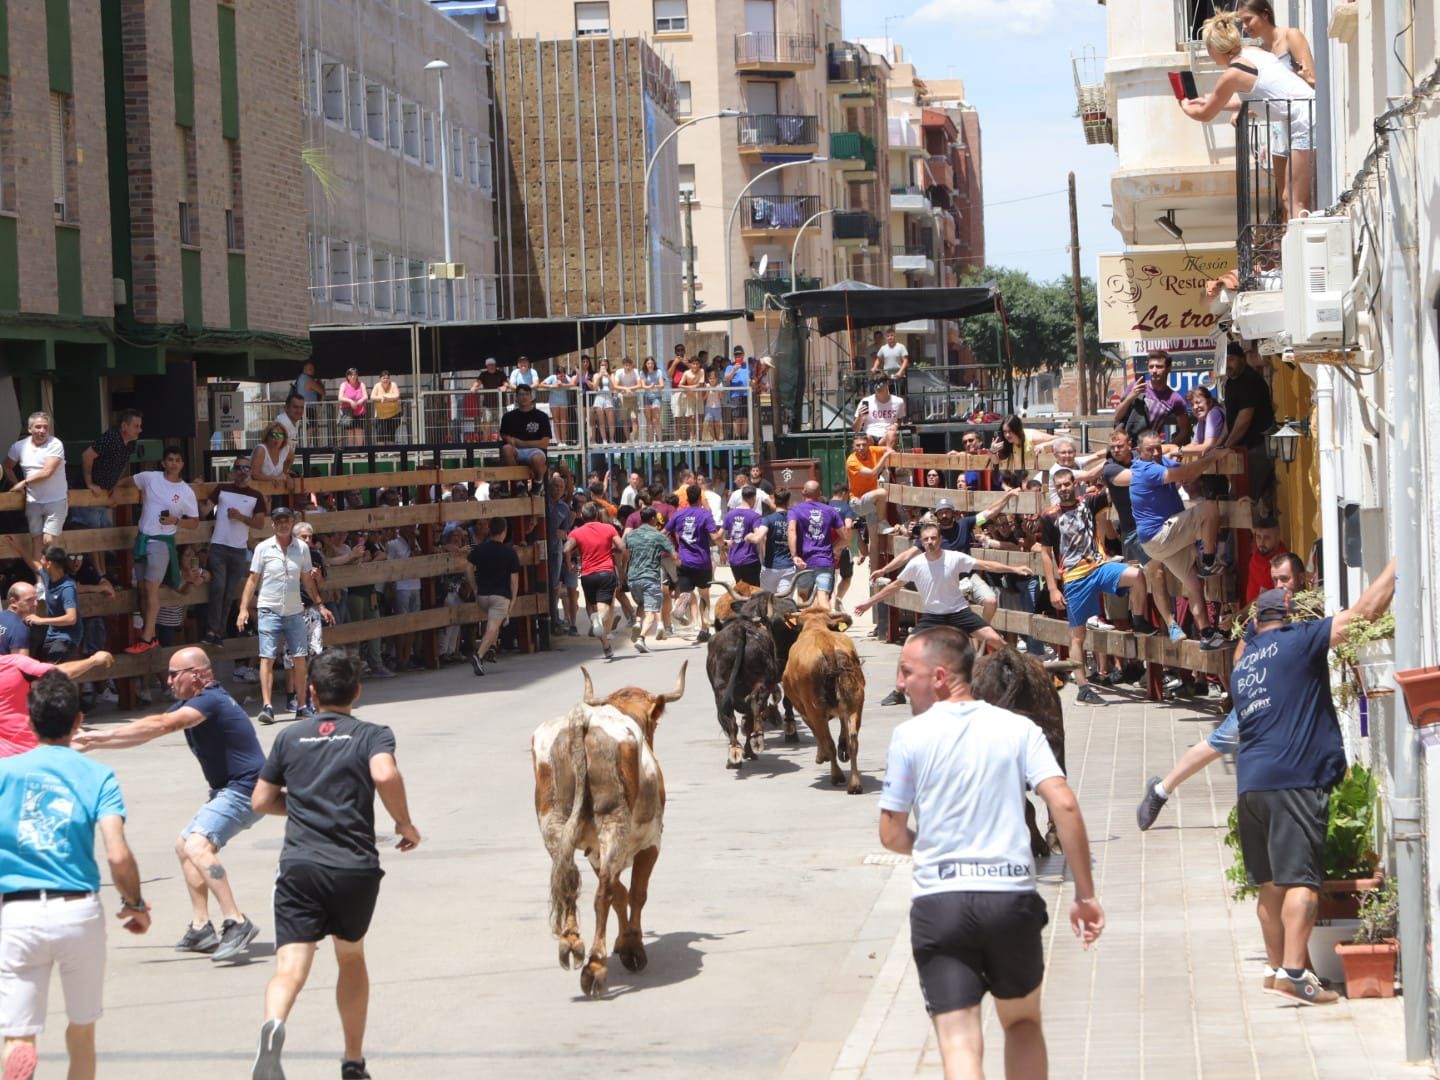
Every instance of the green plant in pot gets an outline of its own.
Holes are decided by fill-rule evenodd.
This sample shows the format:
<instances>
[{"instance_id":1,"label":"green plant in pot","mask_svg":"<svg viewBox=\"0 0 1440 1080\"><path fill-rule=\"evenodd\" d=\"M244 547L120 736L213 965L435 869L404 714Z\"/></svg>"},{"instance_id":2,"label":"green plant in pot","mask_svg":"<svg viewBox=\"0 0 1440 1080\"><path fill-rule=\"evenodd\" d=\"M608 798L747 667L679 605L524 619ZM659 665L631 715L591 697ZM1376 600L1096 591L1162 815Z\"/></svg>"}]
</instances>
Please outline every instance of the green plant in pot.
<instances>
[{"instance_id":1,"label":"green plant in pot","mask_svg":"<svg viewBox=\"0 0 1440 1080\"><path fill-rule=\"evenodd\" d=\"M1394 880L1390 879L1380 888L1365 894L1359 905L1360 925L1351 944L1336 944L1335 949L1344 966L1347 996L1351 998L1372 997L1393 998L1398 948L1398 893Z\"/></svg>"},{"instance_id":2,"label":"green plant in pot","mask_svg":"<svg viewBox=\"0 0 1440 1080\"><path fill-rule=\"evenodd\" d=\"M1336 706L1347 709L1361 694L1393 693L1393 684L1382 691L1366 683L1371 680L1393 678L1393 649L1383 644L1393 640L1395 629L1394 615L1387 611L1374 621L1359 617L1352 619L1342 641L1331 650L1330 667L1341 676L1334 694Z\"/></svg>"}]
</instances>

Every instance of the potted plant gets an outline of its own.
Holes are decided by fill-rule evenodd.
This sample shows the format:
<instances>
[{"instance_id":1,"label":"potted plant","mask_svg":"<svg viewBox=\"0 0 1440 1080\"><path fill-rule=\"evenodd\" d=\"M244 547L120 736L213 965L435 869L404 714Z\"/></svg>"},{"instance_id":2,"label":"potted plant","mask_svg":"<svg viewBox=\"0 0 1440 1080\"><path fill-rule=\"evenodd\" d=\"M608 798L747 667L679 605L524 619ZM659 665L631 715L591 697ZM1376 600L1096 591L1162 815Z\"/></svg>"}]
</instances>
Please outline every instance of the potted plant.
<instances>
[{"instance_id":1,"label":"potted plant","mask_svg":"<svg viewBox=\"0 0 1440 1080\"><path fill-rule=\"evenodd\" d=\"M1352 619L1341 642L1332 649L1330 664L1332 669L1340 674L1340 681L1335 692L1336 705L1346 709L1361 694L1368 696L1394 692L1394 666L1393 643L1395 626L1393 613L1387 612L1374 621L1358 617Z\"/></svg>"},{"instance_id":2,"label":"potted plant","mask_svg":"<svg viewBox=\"0 0 1440 1080\"><path fill-rule=\"evenodd\" d=\"M1398 953L1398 896L1393 879L1386 882L1383 888L1367 893L1359 907L1360 924L1351 943L1334 945L1343 965L1347 996L1351 998L1375 997L1388 998L1395 995L1395 972Z\"/></svg>"},{"instance_id":3,"label":"potted plant","mask_svg":"<svg viewBox=\"0 0 1440 1080\"><path fill-rule=\"evenodd\" d=\"M1417 727L1440 723L1440 667L1423 667L1395 673L1395 681L1403 691L1412 725Z\"/></svg>"}]
</instances>

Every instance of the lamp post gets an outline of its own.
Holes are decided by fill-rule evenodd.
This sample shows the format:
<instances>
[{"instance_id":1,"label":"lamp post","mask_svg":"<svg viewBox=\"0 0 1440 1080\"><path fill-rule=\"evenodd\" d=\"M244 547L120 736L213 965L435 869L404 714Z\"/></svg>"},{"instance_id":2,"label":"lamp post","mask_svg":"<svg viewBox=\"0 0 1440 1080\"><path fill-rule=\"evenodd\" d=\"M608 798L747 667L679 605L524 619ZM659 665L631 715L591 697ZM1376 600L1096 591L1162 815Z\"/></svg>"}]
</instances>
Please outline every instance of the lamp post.
<instances>
[{"instance_id":1,"label":"lamp post","mask_svg":"<svg viewBox=\"0 0 1440 1080\"><path fill-rule=\"evenodd\" d=\"M798 255L798 246L806 228L821 217L839 212L841 208L832 208L819 211L805 220L797 232L792 248L791 273L791 292L798 291L798 271L796 267Z\"/></svg>"},{"instance_id":2,"label":"lamp post","mask_svg":"<svg viewBox=\"0 0 1440 1080\"><path fill-rule=\"evenodd\" d=\"M450 165L448 151L448 132L445 114L444 76L450 65L445 60L435 59L425 64L425 70L435 72L438 77L438 89L442 191L443 256L446 267L446 319L454 319L454 303L453 280L450 271L452 260L451 235L448 188Z\"/></svg>"},{"instance_id":3,"label":"lamp post","mask_svg":"<svg viewBox=\"0 0 1440 1080\"><path fill-rule=\"evenodd\" d=\"M1299 420L1287 419L1278 430L1266 436L1267 448L1270 456L1288 465L1294 462L1298 442L1303 437L1308 437L1310 433L1308 420Z\"/></svg>"},{"instance_id":4,"label":"lamp post","mask_svg":"<svg viewBox=\"0 0 1440 1080\"><path fill-rule=\"evenodd\" d=\"M765 177L783 169L795 166L827 162L829 158L822 156L813 156L809 158L782 162L760 172L742 188L731 208L727 220L725 242L726 309L733 308L732 241L734 222L744 197L753 185Z\"/></svg>"},{"instance_id":5,"label":"lamp post","mask_svg":"<svg viewBox=\"0 0 1440 1080\"><path fill-rule=\"evenodd\" d=\"M642 218L642 237L645 244L645 308L647 315L653 310L653 268L649 264L651 252L650 237L650 222L649 185L653 168L665 146L683 130L694 124L705 120L741 116L741 111L731 108L725 108L716 112L693 117L679 124L658 143L646 164L642 182L643 213ZM647 328L647 345L650 356L655 355L654 340L654 326Z\"/></svg>"}]
</instances>

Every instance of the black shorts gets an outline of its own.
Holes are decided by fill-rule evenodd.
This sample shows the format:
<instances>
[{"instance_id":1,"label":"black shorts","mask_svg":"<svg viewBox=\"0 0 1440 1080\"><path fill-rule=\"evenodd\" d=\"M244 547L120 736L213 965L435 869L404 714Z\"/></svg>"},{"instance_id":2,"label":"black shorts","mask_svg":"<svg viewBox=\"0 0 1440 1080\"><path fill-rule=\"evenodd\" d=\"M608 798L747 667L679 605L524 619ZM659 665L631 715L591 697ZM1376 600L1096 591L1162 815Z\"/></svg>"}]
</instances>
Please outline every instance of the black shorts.
<instances>
[{"instance_id":1,"label":"black shorts","mask_svg":"<svg viewBox=\"0 0 1440 1080\"><path fill-rule=\"evenodd\" d=\"M681 566L677 570L677 588L680 593L687 593L705 589L711 585L713 578L713 569L707 566L702 568Z\"/></svg>"},{"instance_id":2,"label":"black shorts","mask_svg":"<svg viewBox=\"0 0 1440 1080\"><path fill-rule=\"evenodd\" d=\"M731 570L736 582L743 582L758 588L760 584L760 563L757 561L752 563L738 564L731 564Z\"/></svg>"},{"instance_id":3,"label":"black shorts","mask_svg":"<svg viewBox=\"0 0 1440 1080\"><path fill-rule=\"evenodd\" d=\"M597 604L613 604L618 585L616 573L609 571L581 576L580 582L587 609Z\"/></svg>"},{"instance_id":4,"label":"black shorts","mask_svg":"<svg viewBox=\"0 0 1440 1080\"><path fill-rule=\"evenodd\" d=\"M839 551L837 570L839 578L846 581L851 580L854 570L853 559L851 549L847 546Z\"/></svg>"},{"instance_id":5,"label":"black shorts","mask_svg":"<svg viewBox=\"0 0 1440 1080\"><path fill-rule=\"evenodd\" d=\"M929 1016L977 1006L987 991L1000 999L1023 998L1041 985L1044 972L1043 928L1049 923L1046 905L1037 892L953 892L926 895L913 899L910 918L912 950Z\"/></svg>"},{"instance_id":6,"label":"black shorts","mask_svg":"<svg viewBox=\"0 0 1440 1080\"><path fill-rule=\"evenodd\" d=\"M277 873L273 901L273 913L277 948L290 944L319 942L329 935L350 942L360 941L367 933L377 901L383 869L338 869L307 862L281 862Z\"/></svg>"},{"instance_id":7,"label":"black shorts","mask_svg":"<svg viewBox=\"0 0 1440 1080\"><path fill-rule=\"evenodd\" d=\"M1328 820L1329 792L1322 788L1298 788L1279 790L1240 793L1237 802L1241 850L1249 883L1256 885L1271 883L1282 887L1303 886L1319 890L1323 878L1325 842Z\"/></svg>"},{"instance_id":8,"label":"black shorts","mask_svg":"<svg viewBox=\"0 0 1440 1080\"><path fill-rule=\"evenodd\" d=\"M942 614L921 613L914 626L917 631L928 627L945 626L959 630L969 635L973 635L988 628L988 624L969 606L957 612Z\"/></svg>"}]
</instances>

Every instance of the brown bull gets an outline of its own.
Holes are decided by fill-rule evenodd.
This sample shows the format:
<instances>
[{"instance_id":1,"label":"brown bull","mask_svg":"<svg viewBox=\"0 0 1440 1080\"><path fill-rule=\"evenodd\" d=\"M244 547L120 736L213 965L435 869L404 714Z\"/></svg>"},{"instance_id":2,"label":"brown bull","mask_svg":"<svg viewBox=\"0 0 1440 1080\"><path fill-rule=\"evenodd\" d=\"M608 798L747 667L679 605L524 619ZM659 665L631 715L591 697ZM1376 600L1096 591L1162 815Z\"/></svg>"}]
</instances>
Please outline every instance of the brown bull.
<instances>
[{"instance_id":1,"label":"brown bull","mask_svg":"<svg viewBox=\"0 0 1440 1080\"><path fill-rule=\"evenodd\" d=\"M614 907L619 925L615 951L629 971L641 971L647 963L640 917L648 895L648 883L659 853L665 801L664 777L653 751L653 736L667 704L683 696L688 663L682 664L674 691L658 695L630 686L617 691L603 701L596 700L590 676L584 668L584 699L565 716L542 723L532 735L532 763L535 781L535 807L543 841L552 859L550 894L552 932L560 939L559 960L562 968L581 967L581 991L595 998L604 995L608 976L606 935L609 912ZM573 856L580 849L597 873L595 937L587 961L577 915L579 873ZM619 875L633 867L628 891Z\"/></svg>"},{"instance_id":2,"label":"brown bull","mask_svg":"<svg viewBox=\"0 0 1440 1080\"><path fill-rule=\"evenodd\" d=\"M732 616L736 607L747 598L764 592L759 586L754 586L742 581L736 581L733 586L717 583L725 590L725 594L715 603L713 622L716 626Z\"/></svg>"},{"instance_id":3,"label":"brown bull","mask_svg":"<svg viewBox=\"0 0 1440 1080\"><path fill-rule=\"evenodd\" d=\"M839 763L849 760L848 794L861 794L863 789L858 764L859 735L866 681L853 643L843 631L851 625L849 618L833 616L825 609L805 608L786 616L786 624L799 629L799 636L791 648L782 681L787 701L793 704L813 732L817 745L816 763L831 763L831 783L837 786L846 780ZM829 725L832 716L840 719L839 740L832 740Z\"/></svg>"}]
</instances>

